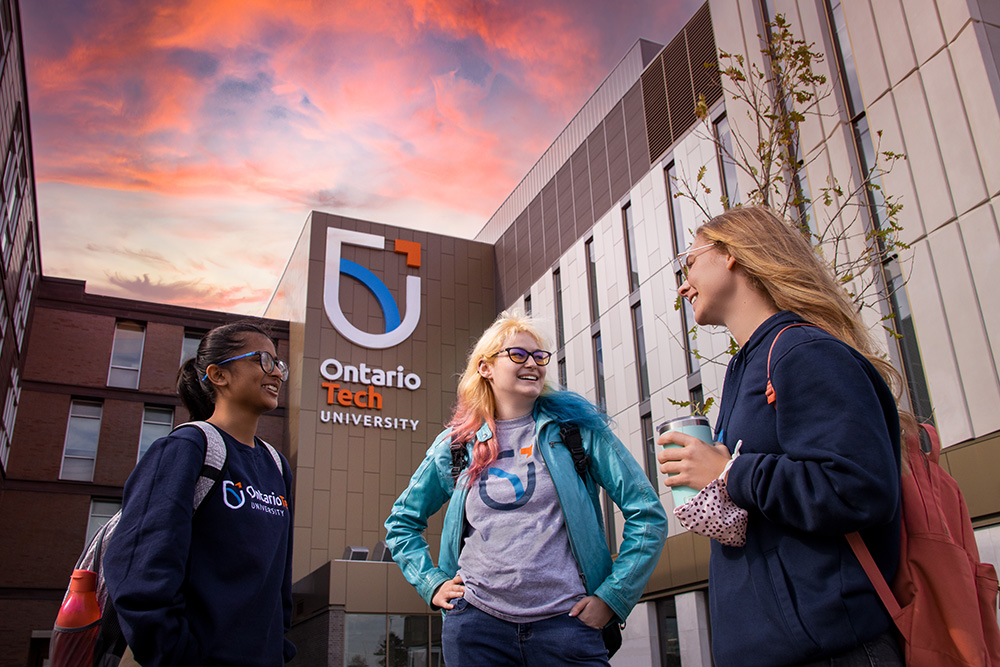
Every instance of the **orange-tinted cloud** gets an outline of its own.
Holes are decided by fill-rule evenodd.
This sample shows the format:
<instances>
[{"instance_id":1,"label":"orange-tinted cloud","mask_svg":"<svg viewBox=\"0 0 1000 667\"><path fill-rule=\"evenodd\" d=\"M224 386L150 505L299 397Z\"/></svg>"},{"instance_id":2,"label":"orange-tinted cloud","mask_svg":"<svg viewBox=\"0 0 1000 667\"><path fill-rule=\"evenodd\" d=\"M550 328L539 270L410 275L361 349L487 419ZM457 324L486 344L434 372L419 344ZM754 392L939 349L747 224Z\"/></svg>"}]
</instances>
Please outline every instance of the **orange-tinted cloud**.
<instances>
[{"instance_id":1,"label":"orange-tinted cloud","mask_svg":"<svg viewBox=\"0 0 1000 667\"><path fill-rule=\"evenodd\" d=\"M153 4L128 0L40 0L22 5L45 271L59 267L101 289L147 295L150 299L233 306L245 312L260 310L259 293L270 294L287 255L306 215L313 207L400 225L467 234L479 229L639 36L666 43L702 2L643 0L621 6L596 0L402 0L382 3L249 0L159 0ZM80 238L81 219L90 237Z\"/></svg>"}]
</instances>

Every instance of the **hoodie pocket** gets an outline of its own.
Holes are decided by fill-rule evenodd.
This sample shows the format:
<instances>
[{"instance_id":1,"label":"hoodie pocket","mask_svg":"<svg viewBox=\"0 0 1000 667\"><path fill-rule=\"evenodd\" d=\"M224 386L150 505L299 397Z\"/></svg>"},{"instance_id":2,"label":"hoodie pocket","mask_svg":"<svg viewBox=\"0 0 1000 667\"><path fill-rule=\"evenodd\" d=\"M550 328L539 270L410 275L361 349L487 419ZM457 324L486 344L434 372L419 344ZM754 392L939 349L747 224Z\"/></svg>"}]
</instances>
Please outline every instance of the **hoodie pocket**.
<instances>
[{"instance_id":1,"label":"hoodie pocket","mask_svg":"<svg viewBox=\"0 0 1000 667\"><path fill-rule=\"evenodd\" d=\"M788 583L788 578L780 558L775 549L764 554L771 586L777 608L794 646L819 648L815 641L808 635L796 609Z\"/></svg>"}]
</instances>

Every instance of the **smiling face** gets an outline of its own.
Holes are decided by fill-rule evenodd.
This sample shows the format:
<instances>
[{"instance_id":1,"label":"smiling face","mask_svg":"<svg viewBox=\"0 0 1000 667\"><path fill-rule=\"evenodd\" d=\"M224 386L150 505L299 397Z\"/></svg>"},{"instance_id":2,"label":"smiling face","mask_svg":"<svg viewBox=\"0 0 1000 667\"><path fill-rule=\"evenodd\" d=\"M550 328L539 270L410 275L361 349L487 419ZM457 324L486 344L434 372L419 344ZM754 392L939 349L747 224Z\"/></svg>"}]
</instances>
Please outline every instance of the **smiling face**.
<instances>
[{"instance_id":1,"label":"smiling face","mask_svg":"<svg viewBox=\"0 0 1000 667\"><path fill-rule=\"evenodd\" d=\"M717 245L713 244L699 233L690 247L694 250L682 258L686 267L686 279L678 290L679 294L690 301L696 323L700 325L725 325L738 285L735 259Z\"/></svg>"},{"instance_id":2,"label":"smiling face","mask_svg":"<svg viewBox=\"0 0 1000 667\"><path fill-rule=\"evenodd\" d=\"M538 365L534 358L530 356L524 363L518 364L511 360L507 352L502 352L491 359L479 362L479 373L490 382L497 403L497 419L511 419L530 413L536 400L544 387L547 367ZM530 333L520 332L509 337L503 344L503 348L517 347L532 353L540 349L539 344Z\"/></svg>"},{"instance_id":3,"label":"smiling face","mask_svg":"<svg viewBox=\"0 0 1000 667\"><path fill-rule=\"evenodd\" d=\"M262 368L259 354L232 361L218 367L221 372L225 374L225 385L217 388L217 401L231 401L252 412L259 414L272 410L278 406L278 395L282 383L280 370L275 366L270 373L265 373ZM235 357L250 352L265 351L277 358L276 352L273 342L266 336L256 333L245 334L240 349L231 356Z\"/></svg>"}]
</instances>

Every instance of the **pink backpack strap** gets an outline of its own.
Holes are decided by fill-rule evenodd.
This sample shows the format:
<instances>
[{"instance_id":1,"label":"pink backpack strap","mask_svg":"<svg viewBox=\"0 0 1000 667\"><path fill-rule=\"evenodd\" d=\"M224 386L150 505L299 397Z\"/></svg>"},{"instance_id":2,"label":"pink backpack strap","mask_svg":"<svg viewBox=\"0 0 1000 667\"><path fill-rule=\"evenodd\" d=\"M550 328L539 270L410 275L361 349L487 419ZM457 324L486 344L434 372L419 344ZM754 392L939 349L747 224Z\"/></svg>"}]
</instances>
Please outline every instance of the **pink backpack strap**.
<instances>
[{"instance_id":1,"label":"pink backpack strap","mask_svg":"<svg viewBox=\"0 0 1000 667\"><path fill-rule=\"evenodd\" d=\"M901 608L884 577L874 561L859 532L855 531L845 536L856 556L887 610L895 622L901 612Z\"/></svg>"},{"instance_id":2,"label":"pink backpack strap","mask_svg":"<svg viewBox=\"0 0 1000 667\"><path fill-rule=\"evenodd\" d=\"M802 322L788 325L781 329L774 338L769 350L767 362L767 374L766 395L768 404L774 404L776 400L775 392L770 379L771 365L771 356L776 342L783 332L790 328L802 326L807 326L821 328L809 323Z\"/></svg>"}]
</instances>

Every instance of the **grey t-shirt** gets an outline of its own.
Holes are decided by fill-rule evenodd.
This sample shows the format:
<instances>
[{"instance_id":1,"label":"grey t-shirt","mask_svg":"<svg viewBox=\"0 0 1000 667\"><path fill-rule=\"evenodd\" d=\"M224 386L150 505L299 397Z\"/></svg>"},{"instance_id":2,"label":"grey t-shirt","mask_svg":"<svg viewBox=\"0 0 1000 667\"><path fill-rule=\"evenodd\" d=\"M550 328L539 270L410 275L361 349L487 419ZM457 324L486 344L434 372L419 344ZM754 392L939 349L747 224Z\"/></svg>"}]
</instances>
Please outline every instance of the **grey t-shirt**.
<instances>
[{"instance_id":1,"label":"grey t-shirt","mask_svg":"<svg viewBox=\"0 0 1000 667\"><path fill-rule=\"evenodd\" d=\"M572 554L564 519L552 480L535 441L535 423L531 414L521 418L496 422L499 457L480 477L469 491L466 501L467 536L459 558L459 572L466 586L465 597L470 604L500 619L516 623L536 622L566 612L586 594L577 564Z\"/></svg>"}]
</instances>

